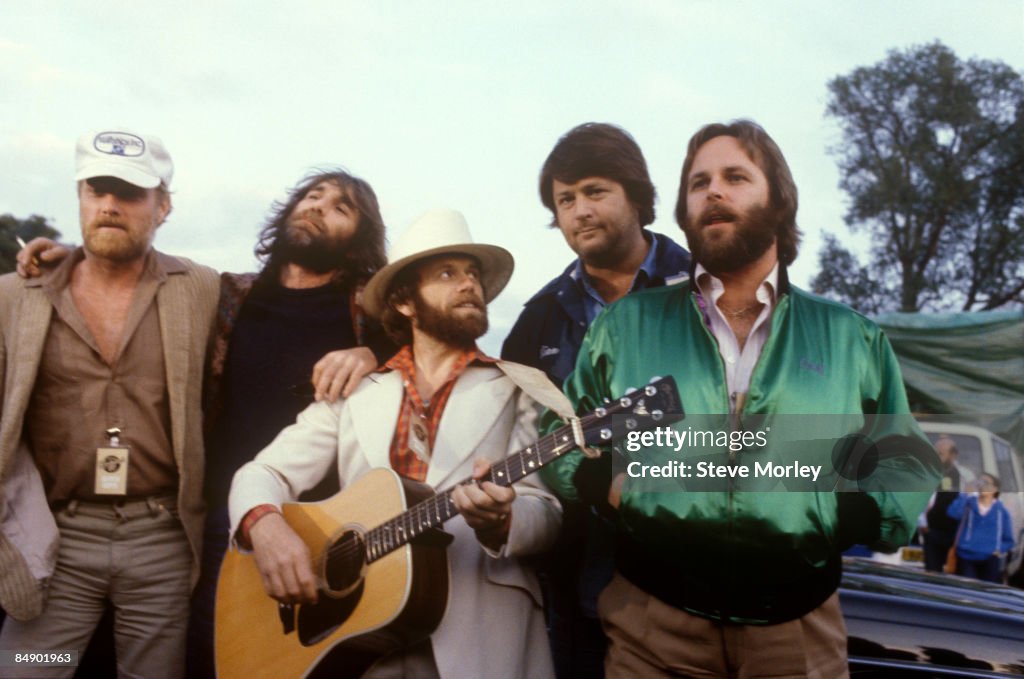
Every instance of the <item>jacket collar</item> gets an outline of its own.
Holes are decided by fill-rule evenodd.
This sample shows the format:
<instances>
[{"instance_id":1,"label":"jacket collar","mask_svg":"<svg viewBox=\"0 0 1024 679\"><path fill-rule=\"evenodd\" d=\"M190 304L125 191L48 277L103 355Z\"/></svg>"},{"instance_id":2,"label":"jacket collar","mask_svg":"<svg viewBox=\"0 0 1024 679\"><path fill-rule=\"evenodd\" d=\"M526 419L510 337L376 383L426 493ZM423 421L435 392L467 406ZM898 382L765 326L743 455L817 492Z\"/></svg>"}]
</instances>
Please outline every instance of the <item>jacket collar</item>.
<instances>
[{"instance_id":1,"label":"jacket collar","mask_svg":"<svg viewBox=\"0 0 1024 679\"><path fill-rule=\"evenodd\" d=\"M654 287L673 284L685 280L690 269L690 255L685 249L668 236L644 229L652 238L652 247L656 252L655 260L648 287ZM572 261L559 276L550 281L525 303L528 305L546 297L557 297L567 309L574 304L569 301L578 302L581 295L573 275L579 260ZM577 305L582 313L582 305Z\"/></svg>"},{"instance_id":2,"label":"jacket collar","mask_svg":"<svg viewBox=\"0 0 1024 679\"><path fill-rule=\"evenodd\" d=\"M24 282L27 288L40 287L46 289L61 289L69 285L72 268L84 258L84 249L81 245L72 250L58 265L44 270L39 277L28 279ZM161 282L165 281L167 276L186 273L188 269L182 261L177 258L151 248L145 256L145 275L153 275Z\"/></svg>"},{"instance_id":3,"label":"jacket collar","mask_svg":"<svg viewBox=\"0 0 1024 679\"><path fill-rule=\"evenodd\" d=\"M433 450L426 482L435 487L443 487L464 460L475 453L482 440L495 425L497 418L514 394L517 385L512 381L500 379L503 373L494 366L469 366L457 380L442 416ZM390 467L390 449L394 431L393 426L381 426L385 422L393 422L399 411L403 394L402 378L398 370L385 373L372 373L346 402L352 413L352 424L361 449L370 466ZM466 412L471 410L474 416L466 418Z\"/></svg>"},{"instance_id":4,"label":"jacket collar","mask_svg":"<svg viewBox=\"0 0 1024 679\"><path fill-rule=\"evenodd\" d=\"M776 294L776 301L783 296L789 294L790 290L787 266L780 261L778 263L778 276ZM689 287L689 293L693 294L697 291L696 280L696 271L697 261L693 258L689 264L689 278L691 283Z\"/></svg>"}]
</instances>

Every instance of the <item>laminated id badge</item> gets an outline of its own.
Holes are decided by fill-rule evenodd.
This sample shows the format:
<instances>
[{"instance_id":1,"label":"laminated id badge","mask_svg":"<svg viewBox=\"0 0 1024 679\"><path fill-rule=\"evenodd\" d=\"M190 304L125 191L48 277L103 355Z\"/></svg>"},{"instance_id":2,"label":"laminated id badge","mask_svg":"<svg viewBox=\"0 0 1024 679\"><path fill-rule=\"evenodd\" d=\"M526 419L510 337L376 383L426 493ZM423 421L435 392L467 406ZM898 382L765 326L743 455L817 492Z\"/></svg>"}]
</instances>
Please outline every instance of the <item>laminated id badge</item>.
<instances>
[{"instance_id":1,"label":"laminated id badge","mask_svg":"<svg viewBox=\"0 0 1024 679\"><path fill-rule=\"evenodd\" d=\"M126 495L129 448L122 446L97 447L96 454L95 485L94 492L98 495Z\"/></svg>"}]
</instances>

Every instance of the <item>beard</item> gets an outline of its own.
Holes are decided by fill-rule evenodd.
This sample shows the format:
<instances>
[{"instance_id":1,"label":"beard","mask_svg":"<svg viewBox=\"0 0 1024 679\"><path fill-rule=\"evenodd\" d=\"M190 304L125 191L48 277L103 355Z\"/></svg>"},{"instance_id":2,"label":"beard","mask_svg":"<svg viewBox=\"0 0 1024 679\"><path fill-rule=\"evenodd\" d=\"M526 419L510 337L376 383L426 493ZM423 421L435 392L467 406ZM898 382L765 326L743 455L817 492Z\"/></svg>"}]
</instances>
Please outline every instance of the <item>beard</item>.
<instances>
[{"instance_id":1,"label":"beard","mask_svg":"<svg viewBox=\"0 0 1024 679\"><path fill-rule=\"evenodd\" d=\"M150 248L155 225L134 227L120 220L103 217L91 221L82 228L84 246L92 254L114 262L124 263L134 261L144 256ZM107 230L102 227L115 227L120 230Z\"/></svg>"},{"instance_id":2,"label":"beard","mask_svg":"<svg viewBox=\"0 0 1024 679\"><path fill-rule=\"evenodd\" d=\"M621 261L624 253L629 251L632 246L632 239L636 233L641 232L641 227L634 219L632 223L623 223L600 221L592 225L600 231L589 239L584 241L577 241L575 249L577 255L587 265L600 268L611 268Z\"/></svg>"},{"instance_id":3,"label":"beard","mask_svg":"<svg viewBox=\"0 0 1024 679\"><path fill-rule=\"evenodd\" d=\"M713 274L737 272L758 260L776 240L780 219L777 211L763 203L739 213L719 205L710 206L699 215L688 215L685 233L693 258ZM733 226L731 231L709 235L707 226L714 215L730 219Z\"/></svg>"},{"instance_id":4,"label":"beard","mask_svg":"<svg viewBox=\"0 0 1024 679\"><path fill-rule=\"evenodd\" d=\"M313 216L303 215L300 220L307 220L317 224L321 231L313 232L294 226L293 219L296 223L300 218L296 216L289 219L279 238L277 245L283 261L290 262L320 274L344 268L347 242L341 242L323 235L322 227Z\"/></svg>"},{"instance_id":5,"label":"beard","mask_svg":"<svg viewBox=\"0 0 1024 679\"><path fill-rule=\"evenodd\" d=\"M416 290L413 300L415 315L414 323L420 331L443 343L463 349L469 349L475 346L476 340L488 330L488 321L486 307L482 299L476 296L465 296L454 301L451 307L446 309L433 306L424 300ZM468 301L476 302L481 313L462 315L456 311L455 307Z\"/></svg>"}]
</instances>

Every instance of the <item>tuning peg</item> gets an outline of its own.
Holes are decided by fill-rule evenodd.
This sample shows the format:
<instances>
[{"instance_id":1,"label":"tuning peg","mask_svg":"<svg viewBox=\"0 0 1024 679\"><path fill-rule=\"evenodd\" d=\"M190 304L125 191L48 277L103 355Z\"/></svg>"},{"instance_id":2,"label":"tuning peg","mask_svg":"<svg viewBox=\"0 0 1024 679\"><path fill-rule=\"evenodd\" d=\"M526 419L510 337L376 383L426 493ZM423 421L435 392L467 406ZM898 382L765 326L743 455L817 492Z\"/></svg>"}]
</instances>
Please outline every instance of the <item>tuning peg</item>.
<instances>
[{"instance_id":1,"label":"tuning peg","mask_svg":"<svg viewBox=\"0 0 1024 679\"><path fill-rule=\"evenodd\" d=\"M649 397L652 397L656 395L657 391L655 387L651 385L647 385L644 389L644 394Z\"/></svg>"},{"instance_id":2,"label":"tuning peg","mask_svg":"<svg viewBox=\"0 0 1024 679\"><path fill-rule=\"evenodd\" d=\"M662 379L661 376L654 376L649 380L649 384L652 384Z\"/></svg>"},{"instance_id":3,"label":"tuning peg","mask_svg":"<svg viewBox=\"0 0 1024 679\"><path fill-rule=\"evenodd\" d=\"M627 418L625 424L626 424L626 428L631 430L637 428L637 420L633 418Z\"/></svg>"},{"instance_id":4,"label":"tuning peg","mask_svg":"<svg viewBox=\"0 0 1024 679\"><path fill-rule=\"evenodd\" d=\"M656 422L661 420L664 415L663 411L659 410L653 410L650 415L652 419Z\"/></svg>"},{"instance_id":5,"label":"tuning peg","mask_svg":"<svg viewBox=\"0 0 1024 679\"><path fill-rule=\"evenodd\" d=\"M608 397L604 397L603 399L603 403L607 404L611 404L612 402L612 400Z\"/></svg>"},{"instance_id":6,"label":"tuning peg","mask_svg":"<svg viewBox=\"0 0 1024 679\"><path fill-rule=\"evenodd\" d=\"M619 404L624 408L629 408L632 404L632 400L626 396L624 396L619 400Z\"/></svg>"},{"instance_id":7,"label":"tuning peg","mask_svg":"<svg viewBox=\"0 0 1024 679\"><path fill-rule=\"evenodd\" d=\"M607 410L603 407L599 407L594 410L594 416L599 419L603 418L607 416Z\"/></svg>"},{"instance_id":8,"label":"tuning peg","mask_svg":"<svg viewBox=\"0 0 1024 679\"><path fill-rule=\"evenodd\" d=\"M631 387L626 389L625 394L625 395L629 395L634 393L638 390L635 388Z\"/></svg>"},{"instance_id":9,"label":"tuning peg","mask_svg":"<svg viewBox=\"0 0 1024 679\"><path fill-rule=\"evenodd\" d=\"M599 433L601 439L606 441L611 439L613 435L612 429L606 428L602 428Z\"/></svg>"}]
</instances>

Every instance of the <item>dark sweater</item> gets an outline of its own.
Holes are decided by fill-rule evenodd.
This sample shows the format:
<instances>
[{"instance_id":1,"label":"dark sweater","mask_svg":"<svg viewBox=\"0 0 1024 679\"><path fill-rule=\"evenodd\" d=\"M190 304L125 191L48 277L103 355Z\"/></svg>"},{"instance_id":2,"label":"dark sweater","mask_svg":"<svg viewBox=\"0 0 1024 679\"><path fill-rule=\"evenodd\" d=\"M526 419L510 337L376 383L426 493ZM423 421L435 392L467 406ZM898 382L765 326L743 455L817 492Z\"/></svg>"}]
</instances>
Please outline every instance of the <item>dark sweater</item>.
<instances>
[{"instance_id":1,"label":"dark sweater","mask_svg":"<svg viewBox=\"0 0 1024 679\"><path fill-rule=\"evenodd\" d=\"M280 430L294 422L297 414L312 402L311 374L314 364L327 352L357 346L349 308L349 294L331 285L308 289L288 289L275 284L257 284L244 302L232 333L222 381L223 408L212 429L207 448L206 498L211 507L223 506L235 471L272 441Z\"/></svg>"}]
</instances>

